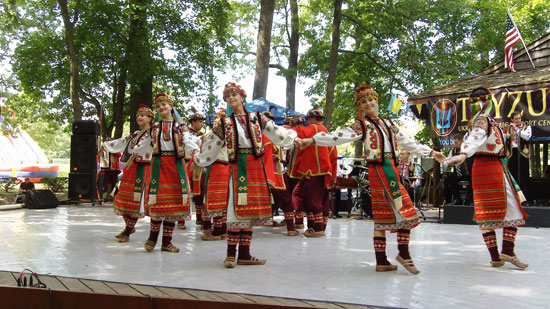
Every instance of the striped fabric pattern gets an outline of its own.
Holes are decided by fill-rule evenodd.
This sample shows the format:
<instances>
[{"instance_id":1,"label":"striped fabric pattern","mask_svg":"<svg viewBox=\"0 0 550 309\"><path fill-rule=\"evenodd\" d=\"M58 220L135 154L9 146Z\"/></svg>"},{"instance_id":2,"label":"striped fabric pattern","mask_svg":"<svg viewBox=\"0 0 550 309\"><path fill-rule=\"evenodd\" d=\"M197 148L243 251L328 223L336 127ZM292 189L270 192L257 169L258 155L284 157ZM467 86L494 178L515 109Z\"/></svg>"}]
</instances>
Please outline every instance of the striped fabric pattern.
<instances>
[{"instance_id":1,"label":"striped fabric pattern","mask_svg":"<svg viewBox=\"0 0 550 309\"><path fill-rule=\"evenodd\" d=\"M209 167L206 189L206 199L205 204L206 206L205 211L212 216L218 215L227 210L229 183L230 169L228 165L215 162Z\"/></svg>"},{"instance_id":2,"label":"striped fabric pattern","mask_svg":"<svg viewBox=\"0 0 550 309\"><path fill-rule=\"evenodd\" d=\"M243 155L247 155L247 168L247 201L246 205L238 205L237 200L237 194L234 194L235 213L237 218L241 219L258 219L271 218L271 197L268 185L263 162L261 158L257 158L252 154L246 154L240 153L239 156ZM234 193L239 192L237 177L238 177L238 164L230 164L231 171L234 185Z\"/></svg>"},{"instance_id":3,"label":"striped fabric pattern","mask_svg":"<svg viewBox=\"0 0 550 309\"><path fill-rule=\"evenodd\" d=\"M123 215L128 214L137 217L143 217L143 214L139 215L140 201L134 201L134 187L135 183L137 166L141 164L141 163L134 162L129 169L124 170L118 192L113 203L114 212L119 215ZM147 205L148 193L148 181L150 174L151 165L145 163L144 168L144 173L143 178L145 182L143 188L145 199L144 203Z\"/></svg>"},{"instance_id":4,"label":"striped fabric pattern","mask_svg":"<svg viewBox=\"0 0 550 309\"><path fill-rule=\"evenodd\" d=\"M500 228L508 226L517 226L522 225L526 222L522 219L508 221L504 221L506 214L507 203L505 177L509 177L510 183L515 187L515 182L510 175L506 166L500 158L492 157L475 157L472 169L472 182L475 212L474 218L481 228L485 229L494 228ZM516 190L514 190L516 200L525 219L527 215L523 210Z\"/></svg>"},{"instance_id":5,"label":"striped fabric pattern","mask_svg":"<svg viewBox=\"0 0 550 309\"><path fill-rule=\"evenodd\" d=\"M402 228L412 228L416 226L420 223L418 215L414 206L406 190L399 181L399 187L402 198L402 207L397 211L402 215L405 220L398 223L388 200L386 200L384 192L386 187L384 185L387 181L382 164L372 164L368 167L370 168L368 179L370 183L372 202L373 219L374 221L376 230L391 230L393 231ZM396 174L399 175L393 159L385 158L385 159L390 161ZM388 196L392 195L387 191Z\"/></svg>"},{"instance_id":6,"label":"striped fabric pattern","mask_svg":"<svg viewBox=\"0 0 550 309\"><path fill-rule=\"evenodd\" d=\"M179 176L175 158L174 156L154 156L152 160L161 160L161 165L158 190L156 204L148 205L147 210L147 215L156 220L176 221L183 220L191 220L189 200L183 205L181 181ZM190 192L189 187L186 192Z\"/></svg>"}]
</instances>

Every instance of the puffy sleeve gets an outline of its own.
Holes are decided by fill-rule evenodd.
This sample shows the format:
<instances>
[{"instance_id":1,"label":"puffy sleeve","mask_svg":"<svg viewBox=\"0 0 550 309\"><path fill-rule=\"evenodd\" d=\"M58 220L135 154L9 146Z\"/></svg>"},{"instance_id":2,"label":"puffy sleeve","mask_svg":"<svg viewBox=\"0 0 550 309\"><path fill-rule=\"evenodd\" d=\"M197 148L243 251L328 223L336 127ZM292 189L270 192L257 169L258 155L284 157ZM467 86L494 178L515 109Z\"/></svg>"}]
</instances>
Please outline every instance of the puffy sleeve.
<instances>
[{"instance_id":1,"label":"puffy sleeve","mask_svg":"<svg viewBox=\"0 0 550 309\"><path fill-rule=\"evenodd\" d=\"M296 131L289 129L276 125L274 121L270 120L263 122L266 124L263 128L263 132L275 145L286 148L292 148L294 140L297 136ZM266 117L262 115L262 121Z\"/></svg>"},{"instance_id":2,"label":"puffy sleeve","mask_svg":"<svg viewBox=\"0 0 550 309\"><path fill-rule=\"evenodd\" d=\"M183 133L182 131L183 142L185 146L185 152L188 153L192 154L195 150L199 151L200 150L200 146L196 143L190 133L187 130L183 131L182 129Z\"/></svg>"},{"instance_id":3,"label":"puffy sleeve","mask_svg":"<svg viewBox=\"0 0 550 309\"><path fill-rule=\"evenodd\" d=\"M414 155L427 156L432 152L432 148L426 145L420 144L407 136L400 131L399 130L396 134L396 136L397 144Z\"/></svg>"},{"instance_id":4,"label":"puffy sleeve","mask_svg":"<svg viewBox=\"0 0 550 309\"><path fill-rule=\"evenodd\" d=\"M488 137L488 123L487 119L483 118L479 118L474 121L474 126L472 130L464 137L464 141L461 147L461 153L465 154L469 157L473 156L479 147L483 145L486 141Z\"/></svg>"},{"instance_id":5,"label":"puffy sleeve","mask_svg":"<svg viewBox=\"0 0 550 309\"><path fill-rule=\"evenodd\" d=\"M149 153L150 155L152 152L152 139L150 134L146 134L146 135L142 137L138 143L136 144L132 150L133 155L134 154L143 156Z\"/></svg>"},{"instance_id":6,"label":"puffy sleeve","mask_svg":"<svg viewBox=\"0 0 550 309\"><path fill-rule=\"evenodd\" d=\"M348 143L362 139L363 135L361 127L359 122L357 122L352 125L346 128L337 130L337 131L327 133L323 132L317 133L313 138L316 145L321 146L335 146L343 144Z\"/></svg>"},{"instance_id":7,"label":"puffy sleeve","mask_svg":"<svg viewBox=\"0 0 550 309\"><path fill-rule=\"evenodd\" d=\"M521 138L527 141L532 137L532 127L530 126L529 125L526 129L518 131Z\"/></svg>"},{"instance_id":8,"label":"puffy sleeve","mask_svg":"<svg viewBox=\"0 0 550 309\"><path fill-rule=\"evenodd\" d=\"M210 165L217 160L220 151L224 145L224 141L218 137L219 136L213 133L211 138L203 144L202 150L194 156L194 163L198 166L204 167Z\"/></svg>"},{"instance_id":9,"label":"puffy sleeve","mask_svg":"<svg viewBox=\"0 0 550 309\"><path fill-rule=\"evenodd\" d=\"M125 149L132 136L131 135L129 136L120 138L115 140L107 141L103 143L103 147L106 151L110 153L114 153L123 152Z\"/></svg>"}]
</instances>

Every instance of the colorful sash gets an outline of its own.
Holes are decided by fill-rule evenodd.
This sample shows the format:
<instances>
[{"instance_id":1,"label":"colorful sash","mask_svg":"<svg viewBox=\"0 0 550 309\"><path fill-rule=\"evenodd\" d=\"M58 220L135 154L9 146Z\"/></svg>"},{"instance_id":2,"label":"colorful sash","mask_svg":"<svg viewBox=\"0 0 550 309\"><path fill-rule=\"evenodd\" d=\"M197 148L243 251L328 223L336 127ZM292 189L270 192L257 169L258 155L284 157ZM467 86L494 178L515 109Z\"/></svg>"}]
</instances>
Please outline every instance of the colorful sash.
<instances>
[{"instance_id":1,"label":"colorful sash","mask_svg":"<svg viewBox=\"0 0 550 309\"><path fill-rule=\"evenodd\" d=\"M399 211L403 205L402 201L402 197L398 180L398 176L395 171L394 166L392 162L393 156L391 153L384 153L384 156L382 164L383 173L377 175L381 180L385 191L389 193L393 201L397 211Z\"/></svg>"},{"instance_id":2,"label":"colorful sash","mask_svg":"<svg viewBox=\"0 0 550 309\"><path fill-rule=\"evenodd\" d=\"M238 219L243 220L251 220L256 219L271 218L271 198L264 165L262 159L255 157L250 148L248 153L239 153L238 164L230 164L231 173L233 180L233 188L234 196L235 214ZM241 162L245 162L245 165L241 165Z\"/></svg>"},{"instance_id":3,"label":"colorful sash","mask_svg":"<svg viewBox=\"0 0 550 309\"><path fill-rule=\"evenodd\" d=\"M152 176L151 180L149 200L148 204L152 205L156 204L157 198L157 194L159 186L160 173L161 165L161 161L159 157L153 160L153 165ZM178 159L174 158L176 159L176 164L181 186L182 201L183 205L188 203L189 197L187 190L187 177L183 163L182 159ZM170 156L175 157L176 153L173 151L163 151L160 156Z\"/></svg>"},{"instance_id":4,"label":"colorful sash","mask_svg":"<svg viewBox=\"0 0 550 309\"><path fill-rule=\"evenodd\" d=\"M247 169L247 155L253 154L252 149L248 148L244 149L239 149L237 162L238 170L237 180L238 196L237 205L247 205L248 180Z\"/></svg>"},{"instance_id":5,"label":"colorful sash","mask_svg":"<svg viewBox=\"0 0 550 309\"><path fill-rule=\"evenodd\" d=\"M144 181L144 165L142 164L136 163L136 176L134 186L134 193L133 200L136 201L140 201L142 193Z\"/></svg>"}]
</instances>

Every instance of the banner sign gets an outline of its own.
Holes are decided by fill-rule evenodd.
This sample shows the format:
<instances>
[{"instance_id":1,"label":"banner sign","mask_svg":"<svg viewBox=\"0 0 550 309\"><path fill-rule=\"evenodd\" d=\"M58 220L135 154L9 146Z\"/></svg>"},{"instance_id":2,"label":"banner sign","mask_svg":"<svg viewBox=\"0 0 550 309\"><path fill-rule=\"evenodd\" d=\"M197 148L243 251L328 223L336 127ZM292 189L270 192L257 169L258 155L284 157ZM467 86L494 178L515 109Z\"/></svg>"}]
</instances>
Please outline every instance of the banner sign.
<instances>
[{"instance_id":1,"label":"banner sign","mask_svg":"<svg viewBox=\"0 0 550 309\"><path fill-rule=\"evenodd\" d=\"M492 90L493 109L490 114L498 123L502 129L507 130L512 112L517 111L521 113L523 123L532 127L533 134L530 141L538 143L550 143L550 111L548 107L550 92L550 84L540 86L534 87L503 88ZM442 147L452 147L454 143L453 137L458 134L464 135L468 130L468 122L472 116L470 111L468 94L461 94L452 96L430 99L427 104L419 108L411 107L417 117L428 120L435 135Z\"/></svg>"}]
</instances>

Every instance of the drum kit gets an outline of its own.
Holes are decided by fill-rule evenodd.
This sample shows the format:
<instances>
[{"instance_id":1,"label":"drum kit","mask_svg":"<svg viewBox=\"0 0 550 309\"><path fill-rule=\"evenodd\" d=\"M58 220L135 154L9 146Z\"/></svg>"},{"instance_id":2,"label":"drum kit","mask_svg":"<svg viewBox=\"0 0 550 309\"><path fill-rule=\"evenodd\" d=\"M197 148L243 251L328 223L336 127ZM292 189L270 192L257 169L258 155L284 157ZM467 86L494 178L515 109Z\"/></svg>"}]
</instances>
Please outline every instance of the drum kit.
<instances>
[{"instance_id":1,"label":"drum kit","mask_svg":"<svg viewBox=\"0 0 550 309\"><path fill-rule=\"evenodd\" d=\"M372 208L370 187L368 177L368 172L369 168L366 165L365 159L361 158L351 158L352 163L343 162L341 166L342 174L347 177L340 177L337 181L337 188L342 189L351 189L356 191L352 193L352 208L347 215L350 217L351 211L355 210L360 212L362 218L366 215L372 218ZM347 183L347 186L338 186L339 182L341 184Z\"/></svg>"}]
</instances>

